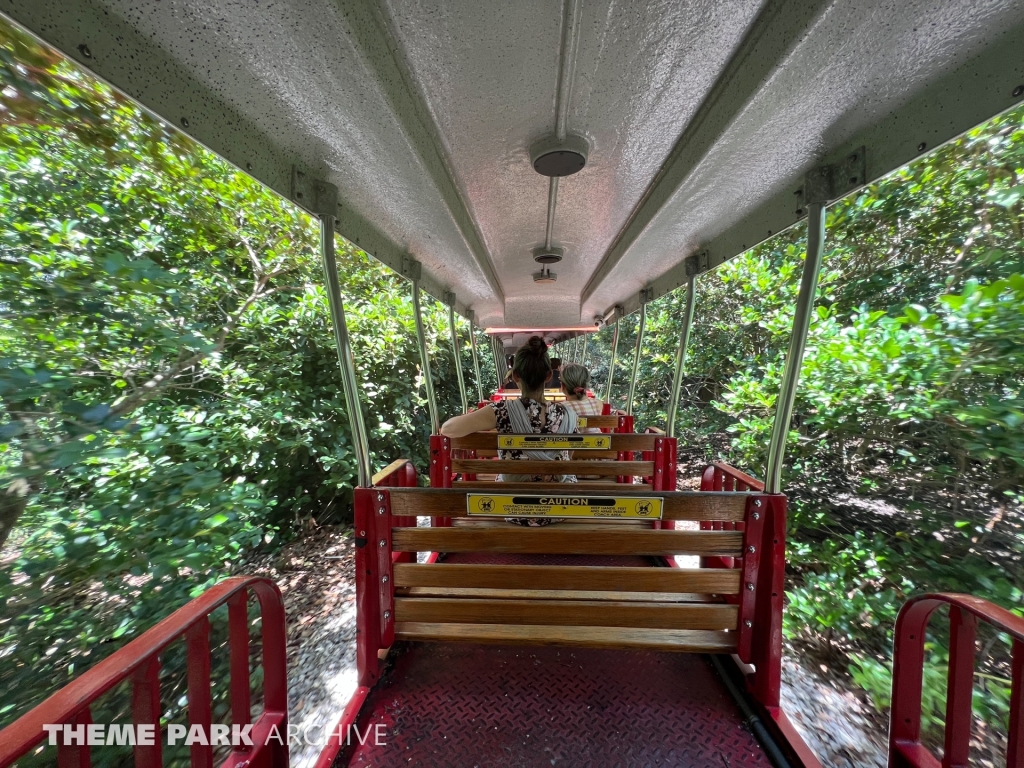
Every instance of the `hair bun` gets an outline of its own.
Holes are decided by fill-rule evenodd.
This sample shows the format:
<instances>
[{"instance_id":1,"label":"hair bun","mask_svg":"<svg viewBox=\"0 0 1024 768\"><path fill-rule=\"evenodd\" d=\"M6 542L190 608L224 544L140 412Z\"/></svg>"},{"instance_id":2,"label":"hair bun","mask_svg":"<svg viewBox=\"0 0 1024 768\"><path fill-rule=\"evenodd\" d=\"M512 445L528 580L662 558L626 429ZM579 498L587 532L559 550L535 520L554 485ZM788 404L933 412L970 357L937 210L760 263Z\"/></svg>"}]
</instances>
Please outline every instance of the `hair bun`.
<instances>
[{"instance_id":1,"label":"hair bun","mask_svg":"<svg viewBox=\"0 0 1024 768\"><path fill-rule=\"evenodd\" d=\"M541 336L533 336L528 340L527 345L531 351L538 353L538 354L546 352L548 347Z\"/></svg>"}]
</instances>

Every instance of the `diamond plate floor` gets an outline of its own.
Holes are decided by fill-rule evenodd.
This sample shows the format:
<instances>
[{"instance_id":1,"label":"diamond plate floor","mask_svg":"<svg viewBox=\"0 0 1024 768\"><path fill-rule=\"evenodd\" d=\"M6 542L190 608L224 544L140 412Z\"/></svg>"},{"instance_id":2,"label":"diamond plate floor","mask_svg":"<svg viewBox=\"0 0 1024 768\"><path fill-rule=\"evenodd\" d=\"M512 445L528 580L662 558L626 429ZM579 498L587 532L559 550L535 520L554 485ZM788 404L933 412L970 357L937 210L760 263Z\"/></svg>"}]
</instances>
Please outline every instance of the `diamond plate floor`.
<instances>
[{"instance_id":1,"label":"diamond plate floor","mask_svg":"<svg viewBox=\"0 0 1024 768\"><path fill-rule=\"evenodd\" d=\"M384 745L356 745L341 755L335 765L368 766L442 766L446 768L554 766L665 766L721 768L771 765L754 738L742 725L739 713L705 656L633 651L414 643L395 649L393 666L367 699L359 721L360 732L377 723L385 725Z\"/></svg>"}]
</instances>

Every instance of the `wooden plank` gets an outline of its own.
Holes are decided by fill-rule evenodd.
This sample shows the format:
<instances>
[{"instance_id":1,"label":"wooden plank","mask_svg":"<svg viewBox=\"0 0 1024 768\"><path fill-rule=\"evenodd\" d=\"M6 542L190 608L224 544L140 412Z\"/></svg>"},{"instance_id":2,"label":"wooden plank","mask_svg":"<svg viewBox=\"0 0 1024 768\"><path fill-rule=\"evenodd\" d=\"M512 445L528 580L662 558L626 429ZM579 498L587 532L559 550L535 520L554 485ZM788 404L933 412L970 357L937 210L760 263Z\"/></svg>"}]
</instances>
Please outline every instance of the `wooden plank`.
<instances>
[{"instance_id":1,"label":"wooden plank","mask_svg":"<svg viewBox=\"0 0 1024 768\"><path fill-rule=\"evenodd\" d=\"M404 465L410 461L409 459L399 459L394 461L381 471L373 475L371 481L371 485L376 486L381 482L389 475L393 472L397 471Z\"/></svg>"},{"instance_id":2,"label":"wooden plank","mask_svg":"<svg viewBox=\"0 0 1024 768\"><path fill-rule=\"evenodd\" d=\"M616 433L605 434L611 441L610 451L652 451L655 447L655 441L658 435L629 433L620 434ZM479 432L461 437L451 438L451 449L484 450L497 448L498 432ZM591 449L575 449L581 452L589 453Z\"/></svg>"},{"instance_id":3,"label":"wooden plank","mask_svg":"<svg viewBox=\"0 0 1024 768\"><path fill-rule=\"evenodd\" d=\"M653 487L649 484L619 484L610 478L605 480L594 480L571 483L539 482L530 484L531 493L550 491L569 491L576 492L583 491L598 492L608 495L614 495L621 489L650 491ZM453 481L453 488L458 489L464 489L477 493L482 488L507 494L512 484L493 481L475 480L477 481Z\"/></svg>"},{"instance_id":4,"label":"wooden plank","mask_svg":"<svg viewBox=\"0 0 1024 768\"><path fill-rule=\"evenodd\" d=\"M571 627L402 622L396 622L395 627L395 640L448 642L454 641L485 643L549 645L622 649L635 649L703 653L733 653L736 649L735 632L704 630L640 629L614 627Z\"/></svg>"},{"instance_id":5,"label":"wooden plank","mask_svg":"<svg viewBox=\"0 0 1024 768\"><path fill-rule=\"evenodd\" d=\"M452 459L452 471L466 473L511 473L523 475L552 475L575 474L609 476L635 476L648 477L654 474L654 461L608 461L594 462L577 460L559 461L531 460L500 460Z\"/></svg>"},{"instance_id":6,"label":"wooden plank","mask_svg":"<svg viewBox=\"0 0 1024 768\"><path fill-rule=\"evenodd\" d=\"M592 591L611 590L635 592L739 594L741 573L739 569L625 567L451 564L445 563L425 564L399 563L394 566L393 576L395 587L464 587L510 589L588 590Z\"/></svg>"},{"instance_id":7,"label":"wooden plank","mask_svg":"<svg viewBox=\"0 0 1024 768\"><path fill-rule=\"evenodd\" d=\"M451 587L397 587L394 594L399 597L433 597L456 598L507 599L529 600L538 599L565 600L610 601L676 603L724 603L724 599L716 595L698 593L643 592L538 589L506 589Z\"/></svg>"},{"instance_id":8,"label":"wooden plank","mask_svg":"<svg viewBox=\"0 0 1024 768\"><path fill-rule=\"evenodd\" d=\"M577 530L555 526L540 528L528 528L510 525L506 528L393 528L393 551L479 552L483 551L526 554L666 555L678 554L733 556L741 555L744 533L732 531L698 531L642 530L610 527L606 530Z\"/></svg>"},{"instance_id":9,"label":"wooden plank","mask_svg":"<svg viewBox=\"0 0 1024 768\"><path fill-rule=\"evenodd\" d=\"M459 483L457 488L445 489L411 488L391 488L392 514L402 516L410 515L460 517L467 515L466 493L479 493L485 488L505 495L536 494L551 490L562 492L588 491L594 494L622 497L655 495L665 500L662 520L724 521L740 521L744 519L748 493L679 491L652 493L648 487L628 484L604 484L592 489L585 483L566 484L560 483L515 483L489 484Z\"/></svg>"},{"instance_id":10,"label":"wooden plank","mask_svg":"<svg viewBox=\"0 0 1024 768\"><path fill-rule=\"evenodd\" d=\"M680 629L733 630L737 628L738 606L734 604L674 604L613 601L514 600L461 599L404 597L395 599L395 620L401 622L498 624L618 627L662 629Z\"/></svg>"}]
</instances>

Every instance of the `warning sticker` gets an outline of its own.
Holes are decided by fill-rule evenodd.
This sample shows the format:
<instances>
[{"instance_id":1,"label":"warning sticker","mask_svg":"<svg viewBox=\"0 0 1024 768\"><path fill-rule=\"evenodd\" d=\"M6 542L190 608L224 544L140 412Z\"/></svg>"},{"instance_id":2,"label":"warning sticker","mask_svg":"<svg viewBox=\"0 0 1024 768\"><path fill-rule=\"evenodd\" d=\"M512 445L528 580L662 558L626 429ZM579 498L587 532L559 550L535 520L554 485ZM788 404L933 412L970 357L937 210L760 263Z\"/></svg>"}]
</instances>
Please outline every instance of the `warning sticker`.
<instances>
[{"instance_id":1,"label":"warning sticker","mask_svg":"<svg viewBox=\"0 0 1024 768\"><path fill-rule=\"evenodd\" d=\"M596 496L546 495L510 496L487 494L467 494L467 512L471 516L518 517L560 517L662 519L663 497L633 497L623 498Z\"/></svg>"},{"instance_id":2,"label":"warning sticker","mask_svg":"<svg viewBox=\"0 0 1024 768\"><path fill-rule=\"evenodd\" d=\"M587 427L587 417L577 417L577 424L579 428L583 428Z\"/></svg>"},{"instance_id":3,"label":"warning sticker","mask_svg":"<svg viewBox=\"0 0 1024 768\"><path fill-rule=\"evenodd\" d=\"M540 434L536 435L498 435L498 448L502 449L567 450L608 450L611 446L610 436L594 434L590 435L563 435Z\"/></svg>"}]
</instances>

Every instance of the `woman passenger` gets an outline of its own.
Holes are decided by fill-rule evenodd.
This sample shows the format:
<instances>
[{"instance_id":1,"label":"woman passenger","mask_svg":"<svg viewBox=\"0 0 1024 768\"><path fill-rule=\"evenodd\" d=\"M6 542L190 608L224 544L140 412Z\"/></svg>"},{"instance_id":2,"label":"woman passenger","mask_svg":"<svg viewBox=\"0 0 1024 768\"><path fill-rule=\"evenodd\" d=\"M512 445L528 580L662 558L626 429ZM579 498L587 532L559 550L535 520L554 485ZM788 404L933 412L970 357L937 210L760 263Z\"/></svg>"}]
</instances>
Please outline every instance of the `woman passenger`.
<instances>
[{"instance_id":1,"label":"woman passenger","mask_svg":"<svg viewBox=\"0 0 1024 768\"><path fill-rule=\"evenodd\" d=\"M552 373L546 344L540 336L533 336L515 355L511 375L523 394L519 397L492 403L471 413L452 417L441 426L441 434L451 437L461 437L472 433L497 429L498 433L515 434L578 434L576 412L562 404L545 401L544 393L545 383L550 380ZM516 450L499 450L499 459L524 460L569 460L569 451ZM498 481L517 482L557 482L576 483L575 475L547 474L507 474L498 476ZM506 518L508 522L531 526L546 525L557 520L542 518Z\"/></svg>"}]
</instances>

